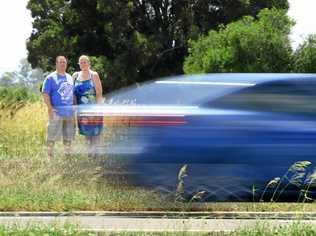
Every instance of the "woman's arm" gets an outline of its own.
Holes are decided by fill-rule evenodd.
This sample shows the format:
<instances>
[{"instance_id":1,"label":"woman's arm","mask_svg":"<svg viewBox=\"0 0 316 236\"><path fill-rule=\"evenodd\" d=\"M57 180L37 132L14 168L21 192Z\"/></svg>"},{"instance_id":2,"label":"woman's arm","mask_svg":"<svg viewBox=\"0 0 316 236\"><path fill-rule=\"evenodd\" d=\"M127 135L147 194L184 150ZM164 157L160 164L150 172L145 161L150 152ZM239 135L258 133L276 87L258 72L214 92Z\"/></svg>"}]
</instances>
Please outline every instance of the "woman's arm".
<instances>
[{"instance_id":1,"label":"woman's arm","mask_svg":"<svg viewBox=\"0 0 316 236\"><path fill-rule=\"evenodd\" d=\"M102 86L100 78L97 72L94 72L93 75L93 82L95 87L96 93L96 103L98 104L102 103Z\"/></svg>"}]
</instances>

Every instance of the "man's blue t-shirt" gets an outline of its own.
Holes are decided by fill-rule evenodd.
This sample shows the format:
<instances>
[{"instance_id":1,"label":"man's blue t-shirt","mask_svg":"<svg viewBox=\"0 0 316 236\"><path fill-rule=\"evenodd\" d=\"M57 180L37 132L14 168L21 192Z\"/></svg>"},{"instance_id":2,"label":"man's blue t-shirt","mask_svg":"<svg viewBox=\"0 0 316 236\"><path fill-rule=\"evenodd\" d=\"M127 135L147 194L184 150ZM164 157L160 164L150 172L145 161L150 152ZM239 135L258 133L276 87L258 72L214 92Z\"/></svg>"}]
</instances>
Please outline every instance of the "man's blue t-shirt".
<instances>
[{"instance_id":1,"label":"man's blue t-shirt","mask_svg":"<svg viewBox=\"0 0 316 236\"><path fill-rule=\"evenodd\" d=\"M69 74L61 75L57 74L57 72L53 72L46 77L43 83L42 92L48 94L50 98L51 102L53 108L56 109L58 115L64 117L69 117L73 115L73 95L74 83L72 78Z\"/></svg>"}]
</instances>

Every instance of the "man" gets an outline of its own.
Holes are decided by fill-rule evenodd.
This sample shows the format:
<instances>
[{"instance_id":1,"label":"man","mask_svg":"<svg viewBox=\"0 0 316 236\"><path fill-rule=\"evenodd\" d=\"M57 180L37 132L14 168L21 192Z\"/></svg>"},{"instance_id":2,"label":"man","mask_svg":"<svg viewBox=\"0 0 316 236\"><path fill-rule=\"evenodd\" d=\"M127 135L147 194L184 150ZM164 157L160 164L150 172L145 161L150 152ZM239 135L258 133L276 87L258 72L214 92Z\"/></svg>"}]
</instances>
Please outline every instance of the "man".
<instances>
[{"instance_id":1,"label":"man","mask_svg":"<svg viewBox=\"0 0 316 236\"><path fill-rule=\"evenodd\" d=\"M63 56L56 56L56 71L48 75L44 80L42 90L42 94L44 101L47 106L48 116L47 135L46 140L48 152L48 157L53 157L54 151L54 146L55 142L59 139L62 133L65 153L67 155L69 154L72 140L74 136L74 130L75 126L73 112L73 93L74 83L72 77L66 72L67 66L67 59Z\"/></svg>"}]
</instances>

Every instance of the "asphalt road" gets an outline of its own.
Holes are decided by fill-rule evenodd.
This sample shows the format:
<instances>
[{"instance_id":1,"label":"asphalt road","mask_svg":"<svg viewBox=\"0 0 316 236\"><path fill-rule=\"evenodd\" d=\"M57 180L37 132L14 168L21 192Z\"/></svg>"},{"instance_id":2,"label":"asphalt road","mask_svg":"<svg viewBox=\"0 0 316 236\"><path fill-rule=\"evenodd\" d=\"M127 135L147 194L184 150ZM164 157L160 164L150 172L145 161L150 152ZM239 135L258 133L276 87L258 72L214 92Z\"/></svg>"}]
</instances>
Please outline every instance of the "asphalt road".
<instances>
[{"instance_id":1,"label":"asphalt road","mask_svg":"<svg viewBox=\"0 0 316 236\"><path fill-rule=\"evenodd\" d=\"M116 214L110 213L88 213L78 213L74 214L66 213L62 214L58 213L53 214L49 213L0 213L0 224L10 225L15 224L23 226L29 224L53 224L62 225L66 223L74 224L79 228L83 230L100 231L140 231L154 231L158 232L159 231L173 232L178 231L197 232L224 231L226 232L236 230L240 228L256 226L259 222L272 226L287 225L291 223L298 222L316 225L316 219L309 217L306 218L299 216L295 213L290 218L288 214L284 215L284 218L278 217L271 219L264 217L257 217L250 219L247 217L242 217L239 219L235 219L227 217L222 218L223 214L222 212L220 218L204 216L194 217L185 215L171 216L161 216L145 214L134 214L129 213L125 214L120 213Z\"/></svg>"}]
</instances>

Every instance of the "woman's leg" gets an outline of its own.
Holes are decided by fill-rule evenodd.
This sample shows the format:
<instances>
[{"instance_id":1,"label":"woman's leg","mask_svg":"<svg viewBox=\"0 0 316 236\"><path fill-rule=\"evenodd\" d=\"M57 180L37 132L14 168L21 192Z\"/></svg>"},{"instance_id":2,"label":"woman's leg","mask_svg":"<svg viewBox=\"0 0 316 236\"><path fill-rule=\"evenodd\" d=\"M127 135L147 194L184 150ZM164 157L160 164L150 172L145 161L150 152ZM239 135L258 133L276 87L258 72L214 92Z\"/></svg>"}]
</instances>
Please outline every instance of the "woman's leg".
<instances>
[{"instance_id":1,"label":"woman's leg","mask_svg":"<svg viewBox=\"0 0 316 236\"><path fill-rule=\"evenodd\" d=\"M86 145L87 153L89 157L92 156L93 152L92 147L92 137L94 136L85 136L86 140Z\"/></svg>"},{"instance_id":2,"label":"woman's leg","mask_svg":"<svg viewBox=\"0 0 316 236\"><path fill-rule=\"evenodd\" d=\"M96 135L98 136L91 136L91 141L90 146L93 156L97 156L95 155L99 154L100 139L100 135Z\"/></svg>"},{"instance_id":3,"label":"woman's leg","mask_svg":"<svg viewBox=\"0 0 316 236\"><path fill-rule=\"evenodd\" d=\"M98 136L86 136L87 150L88 155L92 157L97 156L95 155L99 154L99 149L98 151L100 144L100 135L96 135Z\"/></svg>"}]
</instances>

